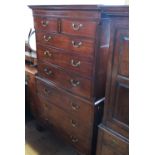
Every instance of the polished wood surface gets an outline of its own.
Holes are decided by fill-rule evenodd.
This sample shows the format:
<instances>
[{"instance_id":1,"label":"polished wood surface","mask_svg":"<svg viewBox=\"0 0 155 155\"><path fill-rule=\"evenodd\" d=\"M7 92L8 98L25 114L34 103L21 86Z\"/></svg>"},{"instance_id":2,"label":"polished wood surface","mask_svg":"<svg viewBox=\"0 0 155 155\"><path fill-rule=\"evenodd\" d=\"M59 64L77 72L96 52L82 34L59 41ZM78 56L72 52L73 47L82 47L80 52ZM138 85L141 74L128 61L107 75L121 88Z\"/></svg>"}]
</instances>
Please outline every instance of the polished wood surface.
<instances>
[{"instance_id":1,"label":"polished wood surface","mask_svg":"<svg viewBox=\"0 0 155 155\"><path fill-rule=\"evenodd\" d=\"M69 10L51 10L43 9L35 8L37 9L33 9L33 15L36 16L54 17L65 18L70 18L74 19L72 18L81 19L90 19L94 21L98 21L100 19L101 15L101 13L97 11L88 11L84 10L86 11L74 10L75 11Z\"/></svg>"},{"instance_id":2,"label":"polished wood surface","mask_svg":"<svg viewBox=\"0 0 155 155\"><path fill-rule=\"evenodd\" d=\"M64 133L68 135L72 143L76 145L77 144L86 149L89 150L90 145L90 141L91 135L89 128L91 127L88 128L86 124L85 126L84 123L80 121L76 118L72 117L74 116L69 115L64 111L53 104L49 104L44 98L40 97L38 97L38 102L44 103L44 105L43 107L46 115L43 116L41 111L40 114L40 115L45 118L43 119L47 121L49 125L52 125L56 127L61 129ZM75 137L77 140L74 141L72 137ZM62 120L63 117L63 122Z\"/></svg>"},{"instance_id":3,"label":"polished wood surface","mask_svg":"<svg viewBox=\"0 0 155 155\"><path fill-rule=\"evenodd\" d=\"M91 77L93 74L93 63L91 59L90 58L86 58L81 55L80 57L79 54L73 54L73 53L68 51L66 52L62 51L64 50L58 50L54 48L49 47L40 45L38 43L37 47L38 51L38 61L41 61L50 63L65 69L66 70L73 72L82 76L89 77Z\"/></svg>"},{"instance_id":4,"label":"polished wood surface","mask_svg":"<svg viewBox=\"0 0 155 155\"><path fill-rule=\"evenodd\" d=\"M99 127L98 142L98 146L97 153L95 154L100 155L129 155L129 146L128 141L127 141L118 135L117 135L114 133L113 133L105 127L101 125Z\"/></svg>"},{"instance_id":5,"label":"polished wood surface","mask_svg":"<svg viewBox=\"0 0 155 155\"><path fill-rule=\"evenodd\" d=\"M54 47L66 50L67 51L69 50L74 53L78 53L82 54L86 56L92 57L94 52L94 42L95 41L82 38L76 37L71 37L64 35L60 34L48 33L40 32L36 32L36 38L37 42L44 45L48 45Z\"/></svg>"},{"instance_id":6,"label":"polished wood surface","mask_svg":"<svg viewBox=\"0 0 155 155\"><path fill-rule=\"evenodd\" d=\"M62 19L61 22L61 32L65 34L80 36L91 37L89 38L94 38L95 36L97 24L98 23L94 21L84 20L79 20L73 19L75 20L71 19L70 20L68 19Z\"/></svg>"},{"instance_id":7,"label":"polished wood surface","mask_svg":"<svg viewBox=\"0 0 155 155\"><path fill-rule=\"evenodd\" d=\"M109 20L106 25L109 25L109 46L107 46L107 51L108 49L109 55L107 69L106 92L105 97L104 112L102 122L99 127L98 141L97 146L97 155L106 155L104 154L113 155L129 155L129 34L128 13L127 15L128 10L121 10L115 14L111 9L108 9L104 12L109 11L106 15L106 20Z\"/></svg>"},{"instance_id":8,"label":"polished wood surface","mask_svg":"<svg viewBox=\"0 0 155 155\"><path fill-rule=\"evenodd\" d=\"M128 23L128 18L124 18L126 19L120 19L114 20L112 24L113 34L112 34L115 39L114 43L111 39L111 44L113 44L114 45L110 47L110 58L108 63L107 84L106 97L105 108L105 112L104 121L106 125L128 138L129 114L129 44Z\"/></svg>"},{"instance_id":9,"label":"polished wood surface","mask_svg":"<svg viewBox=\"0 0 155 155\"><path fill-rule=\"evenodd\" d=\"M60 70L60 69L46 63L40 63L38 67L39 75L51 81L59 86L63 88L80 96L82 96L88 99L91 99L92 97L91 92L92 94L92 84L91 80L85 78L81 78L81 77L65 71Z\"/></svg>"},{"instance_id":10,"label":"polished wood surface","mask_svg":"<svg viewBox=\"0 0 155 155\"><path fill-rule=\"evenodd\" d=\"M37 87L36 94L36 103L38 119L47 127L53 127L68 142L76 148L81 155L95 155L97 134L97 127L101 120L103 108L103 103L105 95L106 79L108 58L109 56L110 36L111 34L109 21L105 21L105 15L104 8L107 14L119 14L117 7L106 7L94 5L87 5L85 6L29 6L32 8L36 33L36 38L38 62L38 70L36 86ZM124 7L120 7L120 9L124 9Z\"/></svg>"},{"instance_id":11,"label":"polished wood surface","mask_svg":"<svg viewBox=\"0 0 155 155\"><path fill-rule=\"evenodd\" d=\"M57 32L57 27L58 29L57 24L57 18L52 18L44 17L40 17L36 16L35 18L34 16L34 26L35 30L37 30L49 32Z\"/></svg>"},{"instance_id":12,"label":"polished wood surface","mask_svg":"<svg viewBox=\"0 0 155 155\"><path fill-rule=\"evenodd\" d=\"M59 90L52 85L49 85L49 84L45 82L40 79L37 79L37 86L36 90L38 95L44 97L44 99L48 100L49 104L53 104L65 111L72 116L76 117L80 120L86 125L92 125L92 121L93 117L92 115L93 111L93 108L88 101L82 100L81 99L74 96L71 96L70 93L68 93L61 89L61 91L59 88ZM86 114L88 115L85 115Z\"/></svg>"}]
</instances>

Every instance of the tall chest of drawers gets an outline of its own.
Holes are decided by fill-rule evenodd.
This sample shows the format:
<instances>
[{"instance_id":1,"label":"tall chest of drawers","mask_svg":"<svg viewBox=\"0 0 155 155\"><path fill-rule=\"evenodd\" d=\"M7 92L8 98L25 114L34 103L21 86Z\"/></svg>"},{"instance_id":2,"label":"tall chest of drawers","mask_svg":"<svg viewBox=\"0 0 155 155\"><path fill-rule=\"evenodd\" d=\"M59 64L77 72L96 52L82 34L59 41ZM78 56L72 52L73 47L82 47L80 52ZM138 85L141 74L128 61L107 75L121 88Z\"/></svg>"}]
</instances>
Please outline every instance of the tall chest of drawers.
<instances>
[{"instance_id":1,"label":"tall chest of drawers","mask_svg":"<svg viewBox=\"0 0 155 155\"><path fill-rule=\"evenodd\" d=\"M34 26L36 33L37 56L38 60L38 74L36 77L36 95L35 116L44 126L51 127L57 131L67 142L73 145L80 154L87 155L94 155L97 133L97 125L99 124L102 112L105 91L106 69L108 54L107 48L108 48L107 44L109 40L107 33L109 33L108 24L103 24L102 17L103 7L94 5L90 6L28 6L33 10Z\"/></svg>"}]
</instances>

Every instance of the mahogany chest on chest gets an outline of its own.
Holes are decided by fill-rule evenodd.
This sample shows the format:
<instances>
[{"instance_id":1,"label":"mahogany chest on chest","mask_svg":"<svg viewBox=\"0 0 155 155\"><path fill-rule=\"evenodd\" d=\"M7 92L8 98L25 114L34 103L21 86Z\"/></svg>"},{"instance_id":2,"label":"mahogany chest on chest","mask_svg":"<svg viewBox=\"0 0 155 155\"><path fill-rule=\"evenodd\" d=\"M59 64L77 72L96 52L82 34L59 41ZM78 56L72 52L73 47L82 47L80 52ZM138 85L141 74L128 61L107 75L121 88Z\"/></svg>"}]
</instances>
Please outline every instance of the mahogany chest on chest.
<instances>
[{"instance_id":1,"label":"mahogany chest on chest","mask_svg":"<svg viewBox=\"0 0 155 155\"><path fill-rule=\"evenodd\" d=\"M74 146L79 153L83 155L95 155L95 150L97 135L97 126L100 122L103 109L103 104L105 95L106 77L109 41L110 39L109 19L103 16L104 8L103 6L98 6L94 5L88 6L68 6L28 6L33 10L34 26L36 34L37 57L38 67L38 73L36 77L36 109L35 116L44 126L55 129L67 142Z\"/></svg>"}]
</instances>

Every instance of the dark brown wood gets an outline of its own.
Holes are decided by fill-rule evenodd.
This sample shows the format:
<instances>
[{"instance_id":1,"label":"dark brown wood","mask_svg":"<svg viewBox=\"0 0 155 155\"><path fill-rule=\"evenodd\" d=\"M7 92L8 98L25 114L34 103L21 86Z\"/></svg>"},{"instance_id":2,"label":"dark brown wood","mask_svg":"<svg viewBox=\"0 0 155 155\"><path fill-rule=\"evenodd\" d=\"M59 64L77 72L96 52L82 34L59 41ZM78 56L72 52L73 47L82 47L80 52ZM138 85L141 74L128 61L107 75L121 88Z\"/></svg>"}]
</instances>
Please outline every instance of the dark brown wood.
<instances>
[{"instance_id":1,"label":"dark brown wood","mask_svg":"<svg viewBox=\"0 0 155 155\"><path fill-rule=\"evenodd\" d=\"M27 104L26 106L31 108L28 109L32 112L31 113L35 115L35 114L37 110L36 111L35 100L36 89L35 78L36 73L37 75L37 71L36 67L32 67L31 65L26 64L25 67L25 73L27 85L27 94L26 98L27 102L26 104Z\"/></svg>"},{"instance_id":2,"label":"dark brown wood","mask_svg":"<svg viewBox=\"0 0 155 155\"><path fill-rule=\"evenodd\" d=\"M75 98L75 96L71 96L70 94L65 92L66 91L60 90L59 90L52 85L49 85L49 84L45 82L40 80L41 79L37 79L37 94L39 94L39 96L43 96L47 101L48 99L49 104L54 104L60 108L64 110L69 114L72 116L76 117L84 123L82 124L92 125L92 121L93 117L92 115L93 111L92 105L90 105L90 103L86 101L84 101L79 98Z\"/></svg>"},{"instance_id":3,"label":"dark brown wood","mask_svg":"<svg viewBox=\"0 0 155 155\"><path fill-rule=\"evenodd\" d=\"M94 93L97 98L101 98L105 93L106 81L107 65L109 52L108 52L110 41L109 43L110 33L110 23L109 19L105 18L106 19L102 19L100 26L99 24L98 32L98 36L99 36L97 41L96 42L98 45L96 49L97 53L96 51L96 67L97 65L95 72L96 70L96 76L95 80L96 87L94 87Z\"/></svg>"},{"instance_id":4,"label":"dark brown wood","mask_svg":"<svg viewBox=\"0 0 155 155\"><path fill-rule=\"evenodd\" d=\"M61 87L67 90L76 94L84 97L88 99L91 99L92 97L92 87L91 80L83 78L82 78L79 76L72 74L72 73L60 70L60 69L46 63L40 63L38 67L39 75L47 79Z\"/></svg>"},{"instance_id":5,"label":"dark brown wood","mask_svg":"<svg viewBox=\"0 0 155 155\"><path fill-rule=\"evenodd\" d=\"M40 17L36 16L38 17L34 17L34 26L35 30L39 30L49 32L57 32L57 18L50 18L44 17Z\"/></svg>"},{"instance_id":6,"label":"dark brown wood","mask_svg":"<svg viewBox=\"0 0 155 155\"><path fill-rule=\"evenodd\" d=\"M45 17L43 16L50 17L65 18L73 19L77 18L75 19L90 19L94 21L98 21L101 15L101 13L97 11L80 11L76 10L78 11L66 10L68 11L64 10L50 10L42 9L44 10L40 9L33 9L33 16L40 16Z\"/></svg>"},{"instance_id":7,"label":"dark brown wood","mask_svg":"<svg viewBox=\"0 0 155 155\"><path fill-rule=\"evenodd\" d=\"M109 17L124 17L122 16L127 17L129 16L129 6L125 5L127 6L123 5L125 6L107 6L103 7L103 12L102 16Z\"/></svg>"},{"instance_id":8,"label":"dark brown wood","mask_svg":"<svg viewBox=\"0 0 155 155\"><path fill-rule=\"evenodd\" d=\"M108 19L115 11L118 16L124 9L124 7L120 7L121 10L115 7L106 7L94 5L69 6L29 6L32 8L33 12L36 34L38 65L38 71L36 87L37 87L36 98L38 101L36 105L38 109L37 114L41 121L50 128L52 127L61 133L60 135L68 142L72 144L81 154L88 155L94 155L95 153L97 134L97 126L101 121L101 116L103 109L103 99L105 95L106 75L107 64L110 42L110 37L111 33L110 28L111 27L110 23L106 18L102 19L105 15L104 10L105 7ZM125 73L122 66L121 72ZM73 128L76 124L78 128ZM71 119L72 123L68 121ZM72 110L76 108L76 111Z\"/></svg>"},{"instance_id":9,"label":"dark brown wood","mask_svg":"<svg viewBox=\"0 0 155 155\"><path fill-rule=\"evenodd\" d=\"M86 39L75 37L77 38L73 37L70 37L65 35L59 34L50 33L36 32L36 41L41 44L46 45L52 46L58 48L63 49L67 51L72 51L74 53L80 53L86 56L93 57L94 51L93 52L94 48L94 42L95 41Z\"/></svg>"},{"instance_id":10,"label":"dark brown wood","mask_svg":"<svg viewBox=\"0 0 155 155\"><path fill-rule=\"evenodd\" d=\"M44 46L37 44L38 57L38 61L41 61L50 63L62 67L60 68L64 68L66 70L71 71L75 73L83 76L90 77L93 75L93 69L92 71L93 65L93 64L92 60L81 56L78 55L80 54L74 54L71 52L65 52L62 50L57 50L57 49L45 46Z\"/></svg>"},{"instance_id":11,"label":"dark brown wood","mask_svg":"<svg viewBox=\"0 0 155 155\"><path fill-rule=\"evenodd\" d=\"M113 10L110 8L105 8L106 20L109 19L108 25L110 33L109 37L109 43L107 49L109 53L107 74L106 87L106 91L104 108L104 112L102 124L99 127L99 131L97 149L97 155L106 155L104 154L113 155L129 155L129 39L128 10L122 10L118 13L118 8Z\"/></svg>"},{"instance_id":12,"label":"dark brown wood","mask_svg":"<svg viewBox=\"0 0 155 155\"><path fill-rule=\"evenodd\" d=\"M111 28L112 30L111 39L110 54L110 58L108 63L107 86L106 94L105 111L104 121L106 125L123 135L123 136L128 137L129 116L129 49L129 45L128 24L128 18L124 18L126 19L119 19L113 20ZM116 38L113 41L112 38Z\"/></svg>"},{"instance_id":13,"label":"dark brown wood","mask_svg":"<svg viewBox=\"0 0 155 155\"><path fill-rule=\"evenodd\" d=\"M49 127L53 133L54 132L58 136L61 138L63 139L61 140L65 140L66 143L69 144L74 147L77 151L77 155L86 155L91 153L90 150L90 141L87 141L86 143L87 138L83 141L82 142L83 138L81 138L77 136L76 136L64 131L61 127L58 127L58 126L54 124L50 124Z\"/></svg>"},{"instance_id":14,"label":"dark brown wood","mask_svg":"<svg viewBox=\"0 0 155 155\"><path fill-rule=\"evenodd\" d=\"M67 19L62 19L61 22L61 32L65 34L67 34L79 36L84 36L93 38L95 37L97 25L99 23L91 21L87 20L86 22L86 20L82 21L84 20L70 19L71 20Z\"/></svg>"},{"instance_id":15,"label":"dark brown wood","mask_svg":"<svg viewBox=\"0 0 155 155\"><path fill-rule=\"evenodd\" d=\"M128 140L124 139L118 135L117 135L110 130L104 126L100 125L99 128L98 143L97 147L97 151L96 155L106 155L104 154L111 155L129 155L129 147Z\"/></svg>"},{"instance_id":16,"label":"dark brown wood","mask_svg":"<svg viewBox=\"0 0 155 155\"><path fill-rule=\"evenodd\" d=\"M47 119L49 123L53 124L59 128L59 127L63 129L65 131L63 132L68 132L68 134L71 134L76 135L81 138L86 138L85 140L83 139L83 141L88 141L90 137L90 129L89 131L87 130L91 127L87 124L84 124L80 119L79 121L78 117L75 117L71 115L70 115L63 110L53 104L48 102L46 99L40 96L38 98L38 103L39 101L41 105L42 103L42 108L47 108L45 109L46 113L46 117L45 115L44 118L46 121ZM62 120L63 117L63 122Z\"/></svg>"}]
</instances>

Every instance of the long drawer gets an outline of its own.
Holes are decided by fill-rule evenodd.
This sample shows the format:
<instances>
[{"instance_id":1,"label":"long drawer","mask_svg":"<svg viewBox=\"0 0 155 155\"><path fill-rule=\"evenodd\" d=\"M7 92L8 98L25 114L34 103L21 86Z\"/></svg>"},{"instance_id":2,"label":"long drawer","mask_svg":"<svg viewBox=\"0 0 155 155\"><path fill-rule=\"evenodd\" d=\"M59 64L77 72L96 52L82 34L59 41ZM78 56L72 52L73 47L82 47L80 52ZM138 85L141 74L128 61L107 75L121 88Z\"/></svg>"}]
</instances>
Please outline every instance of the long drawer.
<instances>
[{"instance_id":1,"label":"long drawer","mask_svg":"<svg viewBox=\"0 0 155 155\"><path fill-rule=\"evenodd\" d=\"M38 79L36 81L37 93L39 96L43 96L44 98L44 99L48 100L49 104L53 104L57 106L68 113L69 114L77 118L83 122L83 124L87 124L88 126L92 126L93 114L93 105L85 101L78 98L78 99L72 95L64 91L54 87L55 86L50 85L47 83ZM88 115L85 115L86 114Z\"/></svg>"},{"instance_id":2,"label":"long drawer","mask_svg":"<svg viewBox=\"0 0 155 155\"><path fill-rule=\"evenodd\" d=\"M46 107L46 116L45 121L49 122L48 123L48 126L52 125L53 126L56 128L61 129L62 131L68 139L72 144L78 147L82 147L82 150L89 150L91 143L91 138L92 132L89 127L86 126L88 125L84 125L76 118L75 118L62 110L53 104L49 104L49 102L42 97L41 96L37 96L39 104Z\"/></svg>"},{"instance_id":3,"label":"long drawer","mask_svg":"<svg viewBox=\"0 0 155 155\"><path fill-rule=\"evenodd\" d=\"M57 50L53 48L50 47L37 44L37 51L38 61L42 61L57 65L66 69L82 75L84 76L91 77L93 73L93 64L91 59L87 59L83 57L78 55L79 54L73 54L70 52L64 52L61 50Z\"/></svg>"},{"instance_id":4,"label":"long drawer","mask_svg":"<svg viewBox=\"0 0 155 155\"><path fill-rule=\"evenodd\" d=\"M38 66L38 74L54 83L61 87L66 89L71 92L84 97L90 99L92 95L91 96L92 90L92 81L88 79L84 78L81 78L81 77L74 74L69 73L71 72L66 72L46 63L40 63Z\"/></svg>"},{"instance_id":5,"label":"long drawer","mask_svg":"<svg viewBox=\"0 0 155 155\"><path fill-rule=\"evenodd\" d=\"M58 48L63 49L68 51L69 50L73 52L74 53L81 54L85 56L92 57L94 56L94 40L78 38L79 37L72 37L60 34L51 33L37 32L36 33L36 40L37 42L45 45L49 45Z\"/></svg>"}]
</instances>

